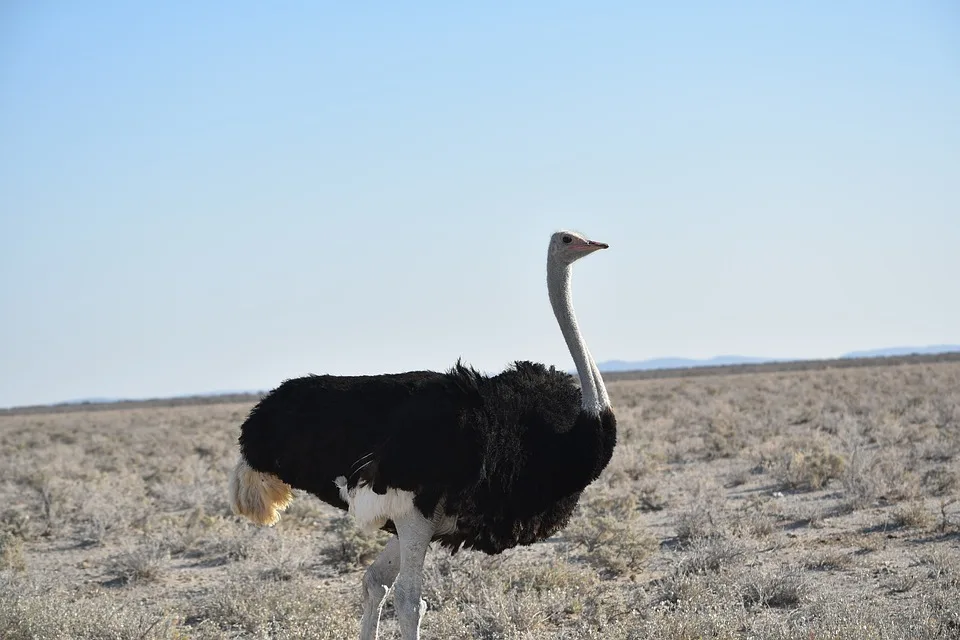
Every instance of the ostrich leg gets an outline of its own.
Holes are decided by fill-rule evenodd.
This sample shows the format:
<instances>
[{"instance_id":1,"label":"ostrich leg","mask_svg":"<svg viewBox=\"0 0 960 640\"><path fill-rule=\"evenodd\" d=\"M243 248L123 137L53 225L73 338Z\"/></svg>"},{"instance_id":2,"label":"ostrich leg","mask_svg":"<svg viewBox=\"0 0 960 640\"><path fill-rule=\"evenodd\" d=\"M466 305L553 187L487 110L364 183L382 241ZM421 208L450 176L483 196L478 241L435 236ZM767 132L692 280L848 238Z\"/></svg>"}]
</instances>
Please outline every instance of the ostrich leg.
<instances>
[{"instance_id":1,"label":"ostrich leg","mask_svg":"<svg viewBox=\"0 0 960 640\"><path fill-rule=\"evenodd\" d=\"M361 624L360 640L376 640L378 635L379 622L383 605L389 590L396 580L400 567L400 546L398 538L393 536L365 573L363 579L363 612Z\"/></svg>"},{"instance_id":2,"label":"ostrich leg","mask_svg":"<svg viewBox=\"0 0 960 640\"><path fill-rule=\"evenodd\" d=\"M419 630L421 621L427 605L421 598L425 555L436 526L429 520L423 517L416 509L410 515L401 520L395 522L398 534L400 551L400 570L394 589L395 606L399 620L402 640L420 640Z\"/></svg>"}]
</instances>

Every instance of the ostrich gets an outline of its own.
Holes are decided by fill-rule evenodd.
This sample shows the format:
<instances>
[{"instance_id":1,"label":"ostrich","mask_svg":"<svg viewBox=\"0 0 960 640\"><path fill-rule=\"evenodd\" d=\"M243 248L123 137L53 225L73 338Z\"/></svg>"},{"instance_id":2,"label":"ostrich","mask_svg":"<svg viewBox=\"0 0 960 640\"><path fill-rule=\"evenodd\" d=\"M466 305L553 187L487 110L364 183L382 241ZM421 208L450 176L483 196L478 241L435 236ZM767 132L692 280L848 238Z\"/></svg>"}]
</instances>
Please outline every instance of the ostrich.
<instances>
[{"instance_id":1,"label":"ostrich","mask_svg":"<svg viewBox=\"0 0 960 640\"><path fill-rule=\"evenodd\" d=\"M549 299L579 376L579 389L572 375L537 363L517 362L496 376L485 376L459 362L447 372L420 371L370 376L311 375L285 381L255 405L240 430L240 458L230 478L229 493L233 510L262 525L274 525L293 497L292 488L304 489L329 504L349 511L360 526L371 531L381 527L395 534L364 573L360 640L376 639L383 602L392 586L402 639L417 639L425 605L421 598L423 564L428 546L434 540L452 553L467 547L490 554L544 540L566 526L584 488L596 479L609 462L616 442L616 421L603 381L580 333L572 305L571 263L607 245L566 230L552 234L548 247L547 276Z\"/></svg>"}]
</instances>

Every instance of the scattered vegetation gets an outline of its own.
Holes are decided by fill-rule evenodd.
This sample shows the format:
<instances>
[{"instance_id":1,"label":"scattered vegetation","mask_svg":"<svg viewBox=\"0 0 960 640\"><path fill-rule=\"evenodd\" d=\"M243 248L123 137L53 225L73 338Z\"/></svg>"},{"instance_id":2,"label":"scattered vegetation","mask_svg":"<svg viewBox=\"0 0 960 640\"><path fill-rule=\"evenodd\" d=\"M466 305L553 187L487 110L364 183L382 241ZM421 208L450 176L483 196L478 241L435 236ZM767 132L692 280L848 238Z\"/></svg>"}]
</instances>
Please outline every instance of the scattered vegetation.
<instances>
[{"instance_id":1,"label":"scattered vegetation","mask_svg":"<svg viewBox=\"0 0 960 640\"><path fill-rule=\"evenodd\" d=\"M586 491L568 528L545 543L491 557L465 551L452 556L436 549L427 556L425 595L429 608L422 632L426 638L665 640L768 638L775 639L826 638L858 640L960 638L960 382L960 362L897 363L893 366L781 371L768 367L750 374L612 380L608 385L622 427L611 467ZM350 638L358 634L360 575L389 536L361 533L345 515L301 493L275 528L258 528L232 515L224 499L227 474L235 461L238 427L255 398L216 403L133 403L109 410L0 412L0 638L37 639ZM394 612L386 605L381 637L398 637Z\"/></svg>"},{"instance_id":2,"label":"scattered vegetation","mask_svg":"<svg viewBox=\"0 0 960 640\"><path fill-rule=\"evenodd\" d=\"M8 532L0 532L0 570L9 569L16 571L24 571L26 568L26 558L24 552L23 540L12 533Z\"/></svg>"},{"instance_id":3,"label":"scattered vegetation","mask_svg":"<svg viewBox=\"0 0 960 640\"><path fill-rule=\"evenodd\" d=\"M933 513L928 510L922 502L918 501L899 506L893 511L891 518L891 523L893 527L900 528L926 528L932 525L935 520Z\"/></svg>"},{"instance_id":4,"label":"scattered vegetation","mask_svg":"<svg viewBox=\"0 0 960 640\"><path fill-rule=\"evenodd\" d=\"M348 572L367 565L373 560L383 547L390 536L383 531L369 532L364 531L355 526L352 518L346 514L339 514L330 518L325 528L333 537L333 542L327 545L323 551L323 557L329 562L337 567L343 572Z\"/></svg>"},{"instance_id":5,"label":"scattered vegetation","mask_svg":"<svg viewBox=\"0 0 960 640\"><path fill-rule=\"evenodd\" d=\"M813 447L806 449L797 449L786 455L778 471L778 478L785 489L810 491L822 489L829 482L840 477L844 469L845 461L843 457L822 447Z\"/></svg>"},{"instance_id":6,"label":"scattered vegetation","mask_svg":"<svg viewBox=\"0 0 960 640\"><path fill-rule=\"evenodd\" d=\"M808 583L802 575L794 571L783 571L771 575L767 574L752 576L745 581L741 591L744 604L748 607L754 607L759 606L783 609L796 607L800 605L808 590Z\"/></svg>"},{"instance_id":7,"label":"scattered vegetation","mask_svg":"<svg viewBox=\"0 0 960 640\"><path fill-rule=\"evenodd\" d=\"M164 573L169 563L170 555L167 546L160 540L152 539L140 543L133 548L116 556L111 563L112 568L122 582L149 581L158 581Z\"/></svg>"},{"instance_id":8,"label":"scattered vegetation","mask_svg":"<svg viewBox=\"0 0 960 640\"><path fill-rule=\"evenodd\" d=\"M643 528L638 518L622 520L610 515L587 515L581 514L570 524L564 536L567 543L564 547L568 554L584 561L603 571L615 576L639 571L659 546L659 541Z\"/></svg>"},{"instance_id":9,"label":"scattered vegetation","mask_svg":"<svg viewBox=\"0 0 960 640\"><path fill-rule=\"evenodd\" d=\"M850 553L840 550L830 550L818 552L811 555L804 560L802 564L804 569L816 571L836 571L848 569L855 565L853 559Z\"/></svg>"}]
</instances>

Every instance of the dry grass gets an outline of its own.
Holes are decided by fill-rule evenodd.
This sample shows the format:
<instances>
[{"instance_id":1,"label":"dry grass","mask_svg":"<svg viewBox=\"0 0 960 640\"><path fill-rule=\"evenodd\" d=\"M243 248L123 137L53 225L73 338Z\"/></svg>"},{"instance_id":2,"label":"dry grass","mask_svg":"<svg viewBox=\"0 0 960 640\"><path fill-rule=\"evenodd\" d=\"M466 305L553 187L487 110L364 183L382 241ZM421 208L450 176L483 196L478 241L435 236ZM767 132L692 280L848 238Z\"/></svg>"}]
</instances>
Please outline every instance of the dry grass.
<instances>
[{"instance_id":1,"label":"dry grass","mask_svg":"<svg viewBox=\"0 0 960 640\"><path fill-rule=\"evenodd\" d=\"M8 532L0 533L0 570L8 569L16 571L25 571L26 567L26 563L23 540L14 534Z\"/></svg>"},{"instance_id":2,"label":"dry grass","mask_svg":"<svg viewBox=\"0 0 960 640\"><path fill-rule=\"evenodd\" d=\"M897 528L916 528L925 529L930 527L935 521L934 514L921 502L915 502L898 506L891 515L891 524Z\"/></svg>"},{"instance_id":3,"label":"dry grass","mask_svg":"<svg viewBox=\"0 0 960 640\"><path fill-rule=\"evenodd\" d=\"M568 528L544 544L491 557L464 551L453 558L436 550L428 557L425 592L429 610L423 626L425 638L546 639L840 638L851 639L960 638L960 362L939 362L872 367L621 380L609 384L622 431L611 467L589 488ZM275 529L259 529L231 515L225 500L226 475L235 461L238 428L251 404L244 401L179 406L129 405L118 409L0 414L0 638L22 639L344 638L358 633L360 575L386 536L361 534L338 512L300 493ZM398 636L392 604L384 612L383 638Z\"/></svg>"},{"instance_id":4,"label":"dry grass","mask_svg":"<svg viewBox=\"0 0 960 640\"><path fill-rule=\"evenodd\" d=\"M114 557L109 564L113 572L117 574L119 580L123 582L143 581L148 582L159 582L168 567L170 559L170 552L167 546L162 540L152 539L137 543L128 550Z\"/></svg>"}]
</instances>

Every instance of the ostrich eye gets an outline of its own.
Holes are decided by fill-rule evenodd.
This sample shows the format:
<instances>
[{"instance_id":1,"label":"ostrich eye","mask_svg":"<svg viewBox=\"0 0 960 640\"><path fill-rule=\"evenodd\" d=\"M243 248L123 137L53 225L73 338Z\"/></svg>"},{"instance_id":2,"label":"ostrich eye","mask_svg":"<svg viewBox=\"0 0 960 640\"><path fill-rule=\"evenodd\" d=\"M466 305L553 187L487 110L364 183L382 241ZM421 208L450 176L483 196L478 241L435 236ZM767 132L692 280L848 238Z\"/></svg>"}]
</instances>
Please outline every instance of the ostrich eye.
<instances>
[{"instance_id":1,"label":"ostrich eye","mask_svg":"<svg viewBox=\"0 0 960 640\"><path fill-rule=\"evenodd\" d=\"M572 241L572 237L568 235L566 235L562 237L562 242L565 244L570 244Z\"/></svg>"}]
</instances>

